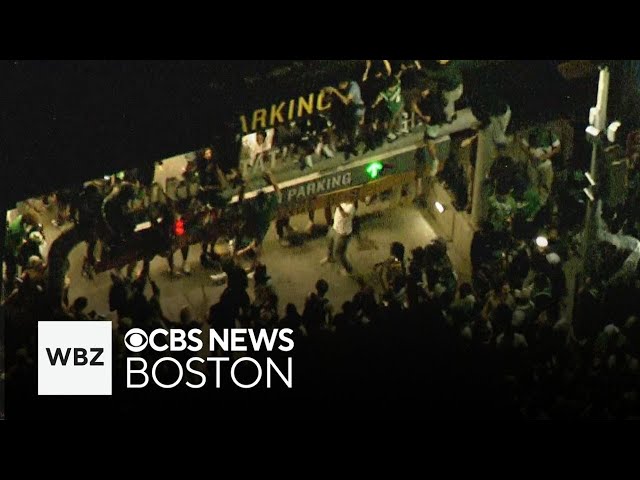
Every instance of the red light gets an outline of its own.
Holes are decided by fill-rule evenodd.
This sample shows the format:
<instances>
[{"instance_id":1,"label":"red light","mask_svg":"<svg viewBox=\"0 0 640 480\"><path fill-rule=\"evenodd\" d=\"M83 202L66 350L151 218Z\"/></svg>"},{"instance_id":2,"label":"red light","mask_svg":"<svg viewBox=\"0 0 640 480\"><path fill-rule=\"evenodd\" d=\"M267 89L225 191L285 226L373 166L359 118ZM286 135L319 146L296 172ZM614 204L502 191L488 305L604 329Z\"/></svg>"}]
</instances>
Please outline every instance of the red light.
<instances>
[{"instance_id":1,"label":"red light","mask_svg":"<svg viewBox=\"0 0 640 480\"><path fill-rule=\"evenodd\" d=\"M175 223L174 227L174 231L176 236L181 236L185 234L185 226L184 221L182 218L178 218Z\"/></svg>"}]
</instances>

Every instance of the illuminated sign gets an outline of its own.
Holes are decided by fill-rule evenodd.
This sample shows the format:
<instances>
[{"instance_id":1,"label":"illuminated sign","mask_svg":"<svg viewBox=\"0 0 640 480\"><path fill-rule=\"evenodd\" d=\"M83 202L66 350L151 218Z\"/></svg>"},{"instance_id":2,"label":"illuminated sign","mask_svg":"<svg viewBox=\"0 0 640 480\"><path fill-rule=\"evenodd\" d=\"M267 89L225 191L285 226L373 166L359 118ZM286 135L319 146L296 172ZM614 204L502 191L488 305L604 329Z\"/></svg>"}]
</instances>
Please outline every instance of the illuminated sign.
<instances>
[{"instance_id":1,"label":"illuminated sign","mask_svg":"<svg viewBox=\"0 0 640 480\"><path fill-rule=\"evenodd\" d=\"M379 174L383 169L384 165L380 162L373 162L366 167L365 171L366 171L369 178L373 179L377 178Z\"/></svg>"},{"instance_id":2,"label":"illuminated sign","mask_svg":"<svg viewBox=\"0 0 640 480\"><path fill-rule=\"evenodd\" d=\"M351 172L342 172L315 180L310 181L297 186L290 187L284 191L284 199L288 202L304 199L316 195L330 192L342 188L350 186L352 183L352 176Z\"/></svg>"},{"instance_id":3,"label":"illuminated sign","mask_svg":"<svg viewBox=\"0 0 640 480\"><path fill-rule=\"evenodd\" d=\"M314 113L328 110L331 106L331 102L325 102L324 94L321 90L320 92L294 98L287 101L282 101L277 104L273 104L266 108L257 109L249 115L241 115L240 120L243 133L246 134L257 130L270 128Z\"/></svg>"}]
</instances>

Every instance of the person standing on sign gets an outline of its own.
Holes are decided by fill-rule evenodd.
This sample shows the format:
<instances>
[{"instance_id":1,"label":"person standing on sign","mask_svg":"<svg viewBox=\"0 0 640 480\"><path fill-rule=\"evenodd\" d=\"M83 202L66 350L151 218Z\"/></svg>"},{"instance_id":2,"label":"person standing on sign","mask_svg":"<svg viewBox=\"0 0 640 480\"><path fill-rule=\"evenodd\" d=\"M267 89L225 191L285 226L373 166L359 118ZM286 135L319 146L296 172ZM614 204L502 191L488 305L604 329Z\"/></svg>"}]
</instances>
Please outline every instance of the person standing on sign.
<instances>
[{"instance_id":1,"label":"person standing on sign","mask_svg":"<svg viewBox=\"0 0 640 480\"><path fill-rule=\"evenodd\" d=\"M457 118L455 104L462 97L463 91L463 79L462 74L456 62L449 60L436 60L428 70L428 76L437 82L439 95L441 96L443 103L443 111L446 123L451 123Z\"/></svg>"},{"instance_id":2,"label":"person standing on sign","mask_svg":"<svg viewBox=\"0 0 640 480\"><path fill-rule=\"evenodd\" d=\"M384 102L385 108L383 118L384 127L387 133L387 139L390 143L396 140L401 129L402 117L404 110L403 98L401 92L401 83L399 79L395 77L391 77L386 82L385 88L379 93L371 108L375 109L380 103Z\"/></svg>"},{"instance_id":3,"label":"person standing on sign","mask_svg":"<svg viewBox=\"0 0 640 480\"><path fill-rule=\"evenodd\" d=\"M331 111L335 118L332 120L336 127L336 133L345 140L344 151L345 161L349 160L351 155L355 156L359 155L357 148L357 139L359 130L359 126L363 123L366 109L365 104L362 98L360 87L357 82L344 79L338 83L338 88L332 87L324 87L323 92L327 95L332 95L337 101Z\"/></svg>"},{"instance_id":4,"label":"person standing on sign","mask_svg":"<svg viewBox=\"0 0 640 480\"><path fill-rule=\"evenodd\" d=\"M346 257L346 251L353 232L353 222L356 211L356 207L355 202L358 196L358 190L353 190L345 201L338 204L335 211L332 228L328 232L328 249L327 256L320 262L323 264L336 261L336 256L341 266L340 273L345 276L351 275L353 269Z\"/></svg>"}]
</instances>

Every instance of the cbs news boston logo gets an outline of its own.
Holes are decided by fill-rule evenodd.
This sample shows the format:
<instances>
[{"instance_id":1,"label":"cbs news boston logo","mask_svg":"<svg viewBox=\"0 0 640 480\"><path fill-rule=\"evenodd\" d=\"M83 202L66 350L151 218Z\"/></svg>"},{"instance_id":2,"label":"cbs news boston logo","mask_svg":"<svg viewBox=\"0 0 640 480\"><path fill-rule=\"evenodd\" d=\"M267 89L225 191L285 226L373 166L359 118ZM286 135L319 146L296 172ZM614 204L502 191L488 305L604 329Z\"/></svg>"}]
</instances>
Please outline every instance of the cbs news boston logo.
<instances>
[{"instance_id":1,"label":"cbs news boston logo","mask_svg":"<svg viewBox=\"0 0 640 480\"><path fill-rule=\"evenodd\" d=\"M38 325L38 395L112 395L112 325L110 321L40 321ZM182 364L170 355L171 352L193 352L194 356L186 361L186 371L201 378L200 383L185 383L188 388L201 388L206 383L207 377L203 372L193 367L193 364L215 363L215 386L220 389L221 363L226 362L230 363L230 376L233 383L240 388L254 388L263 377L263 368L258 361L250 356L241 356L236 359L226 356L208 356L204 358L194 355L205 347L201 329L192 329L187 332L181 329L155 329L148 334L142 329L134 328L127 332L124 341L127 350L136 356L127 357L127 388L143 388L151 383L164 388L175 388L185 377ZM234 329L224 329L220 334L214 330L210 330L208 350L228 352L267 351L291 352L294 346L291 329L258 330L238 328ZM292 388L292 356L287 357L284 373L272 357L266 356L266 387L271 388L272 378L279 377L287 388ZM178 378L171 383L163 383L157 376L158 366L165 363L173 363L177 368ZM244 362L253 363L257 377L251 383L242 383L236 376L236 368ZM138 355L147 347L156 352L166 352L170 356L159 357L150 367L145 358ZM144 381L133 383L132 376Z\"/></svg>"},{"instance_id":2,"label":"cbs news boston logo","mask_svg":"<svg viewBox=\"0 0 640 480\"><path fill-rule=\"evenodd\" d=\"M38 326L38 395L112 395L112 325L110 321L39 321Z\"/></svg>"}]
</instances>

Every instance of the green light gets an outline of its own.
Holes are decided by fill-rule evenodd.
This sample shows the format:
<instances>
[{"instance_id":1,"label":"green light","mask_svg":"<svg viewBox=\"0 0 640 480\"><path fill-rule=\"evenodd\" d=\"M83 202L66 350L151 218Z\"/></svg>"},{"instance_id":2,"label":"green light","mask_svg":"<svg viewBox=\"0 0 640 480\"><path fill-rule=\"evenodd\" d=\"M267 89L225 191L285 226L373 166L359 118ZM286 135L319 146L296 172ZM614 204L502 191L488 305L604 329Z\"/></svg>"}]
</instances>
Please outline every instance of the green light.
<instances>
[{"instance_id":1,"label":"green light","mask_svg":"<svg viewBox=\"0 0 640 480\"><path fill-rule=\"evenodd\" d=\"M366 171L368 175L371 179L373 179L377 178L380 172L383 168L383 164L380 162L373 162L366 167Z\"/></svg>"}]
</instances>

